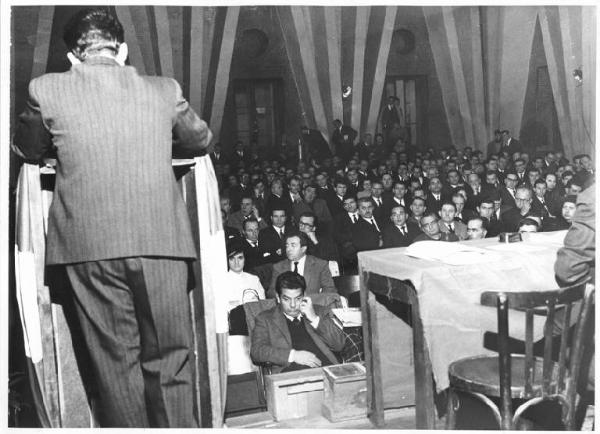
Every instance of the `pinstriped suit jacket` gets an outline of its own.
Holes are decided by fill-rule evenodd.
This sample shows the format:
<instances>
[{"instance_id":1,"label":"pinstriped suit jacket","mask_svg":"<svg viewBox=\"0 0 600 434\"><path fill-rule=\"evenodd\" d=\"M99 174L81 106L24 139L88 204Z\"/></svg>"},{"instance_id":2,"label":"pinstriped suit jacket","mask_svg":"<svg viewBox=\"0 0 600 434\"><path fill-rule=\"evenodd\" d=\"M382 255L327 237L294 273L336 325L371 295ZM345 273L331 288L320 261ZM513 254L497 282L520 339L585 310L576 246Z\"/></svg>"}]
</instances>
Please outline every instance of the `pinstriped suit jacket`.
<instances>
[{"instance_id":1,"label":"pinstriped suit jacket","mask_svg":"<svg viewBox=\"0 0 600 434\"><path fill-rule=\"evenodd\" d=\"M68 72L47 74L30 81L28 106L20 117L13 141L13 150L25 159L37 161L54 145L57 155L56 184L48 221L46 264L61 264L136 256L155 256L191 258L196 256L188 215L176 183L171 164L172 157L187 158L199 155L208 144L209 130L183 97L178 83L171 78L139 76L134 67L121 67L112 59L104 57L91 57L81 64L73 66Z\"/></svg>"}]
</instances>

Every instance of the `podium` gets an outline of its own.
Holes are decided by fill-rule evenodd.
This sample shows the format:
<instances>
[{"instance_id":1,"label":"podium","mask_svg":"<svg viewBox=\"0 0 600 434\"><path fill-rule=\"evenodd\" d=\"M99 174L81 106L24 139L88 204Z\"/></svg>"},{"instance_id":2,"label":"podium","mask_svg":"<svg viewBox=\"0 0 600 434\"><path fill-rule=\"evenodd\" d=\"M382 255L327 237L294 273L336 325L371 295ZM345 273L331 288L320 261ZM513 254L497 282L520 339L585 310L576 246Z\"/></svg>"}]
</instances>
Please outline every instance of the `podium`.
<instances>
[{"instance_id":1,"label":"podium","mask_svg":"<svg viewBox=\"0 0 600 434\"><path fill-rule=\"evenodd\" d=\"M81 375L85 375L84 362L77 363L73 346L78 344L79 336L72 336L67 322L70 299L61 296L61 278L45 268L45 241L48 212L52 199L54 180L54 170L48 166L40 168L36 165L24 164L20 172L17 195L15 266L17 293L27 355L30 362L30 375L37 412L43 427L62 428L97 427L94 417L94 399L85 392ZM195 367L194 374L195 404L200 427L222 427L226 385L226 334L217 333L212 285L207 284L206 274L215 273L214 267L205 267L208 271L203 275L202 257L203 243L219 243L220 211L217 222L209 215L209 226L204 220L209 207L207 203L218 199L216 180L209 157L205 156L191 160L173 160L173 169L190 217L195 245L200 256L193 264L195 286L190 293L194 341ZM207 226L211 227L211 234L207 236ZM224 253L224 237L220 233L223 246ZM203 177L199 183L197 177Z\"/></svg>"}]
</instances>

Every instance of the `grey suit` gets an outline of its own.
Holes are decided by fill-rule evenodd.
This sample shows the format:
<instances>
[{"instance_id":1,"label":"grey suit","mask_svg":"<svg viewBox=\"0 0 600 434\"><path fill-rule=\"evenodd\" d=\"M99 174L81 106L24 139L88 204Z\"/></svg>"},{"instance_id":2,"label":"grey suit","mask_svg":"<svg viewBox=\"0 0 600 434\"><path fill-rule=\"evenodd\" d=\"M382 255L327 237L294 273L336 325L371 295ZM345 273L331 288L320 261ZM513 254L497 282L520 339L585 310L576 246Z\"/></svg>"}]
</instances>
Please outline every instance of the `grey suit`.
<instances>
[{"instance_id":1,"label":"grey suit","mask_svg":"<svg viewBox=\"0 0 600 434\"><path fill-rule=\"evenodd\" d=\"M321 292L337 292L331 273L329 269L328 262L310 255L306 255L306 259L305 263L303 276L306 282L306 294L313 294ZM271 298L275 297L275 285L277 277L282 273L293 269L291 263L287 258L274 264L273 269L272 278L267 297Z\"/></svg>"},{"instance_id":2,"label":"grey suit","mask_svg":"<svg viewBox=\"0 0 600 434\"><path fill-rule=\"evenodd\" d=\"M169 78L139 76L134 67L122 67L108 57L88 57L83 63L64 73L45 74L29 83L29 105L20 117L13 143L14 152L28 160L38 161L52 146L56 147L57 159L55 192L49 213L46 262L50 265L63 264L71 284L76 311L92 361L101 407L100 425L105 426L194 426L192 374L191 330L187 292L187 265L184 260L197 257L188 215L171 166L172 157L186 158L198 155L208 145L209 131L183 97L178 82Z\"/></svg>"},{"instance_id":3,"label":"grey suit","mask_svg":"<svg viewBox=\"0 0 600 434\"><path fill-rule=\"evenodd\" d=\"M285 367L289 365L288 360L292 347L292 341L286 320L279 304L270 309L262 312L255 318L255 326L251 334L251 357L254 362L269 362L274 364L273 373L279 372ZM332 353L341 351L344 346L345 338L341 329L333 322L331 311L325 307L313 305L315 312L319 317L319 323L316 329L305 323L306 330L316 345L333 364L339 363L338 358Z\"/></svg>"}]
</instances>

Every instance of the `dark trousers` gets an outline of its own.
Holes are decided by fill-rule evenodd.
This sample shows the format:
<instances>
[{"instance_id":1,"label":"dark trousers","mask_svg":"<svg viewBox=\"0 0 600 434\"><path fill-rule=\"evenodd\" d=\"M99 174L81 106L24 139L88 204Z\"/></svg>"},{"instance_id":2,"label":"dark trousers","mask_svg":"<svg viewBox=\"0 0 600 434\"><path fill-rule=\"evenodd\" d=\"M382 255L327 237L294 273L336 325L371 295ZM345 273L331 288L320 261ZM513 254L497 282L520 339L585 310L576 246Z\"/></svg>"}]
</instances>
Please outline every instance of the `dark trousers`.
<instances>
[{"instance_id":1,"label":"dark trousers","mask_svg":"<svg viewBox=\"0 0 600 434\"><path fill-rule=\"evenodd\" d=\"M106 427L197 427L197 421L194 415L192 331L189 300L187 291L188 275L187 263L180 259L135 257L70 264L65 267L73 292L74 307L88 351L100 401L98 415L100 425Z\"/></svg>"}]
</instances>

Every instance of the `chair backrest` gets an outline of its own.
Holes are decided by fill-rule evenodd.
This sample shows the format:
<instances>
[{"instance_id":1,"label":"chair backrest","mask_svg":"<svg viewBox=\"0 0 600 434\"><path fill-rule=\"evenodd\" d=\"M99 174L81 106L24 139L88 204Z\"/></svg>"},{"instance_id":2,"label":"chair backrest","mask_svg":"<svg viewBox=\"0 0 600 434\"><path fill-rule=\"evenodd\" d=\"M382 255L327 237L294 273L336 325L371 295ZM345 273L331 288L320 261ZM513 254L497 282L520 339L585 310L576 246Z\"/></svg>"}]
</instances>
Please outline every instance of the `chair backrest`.
<instances>
[{"instance_id":1,"label":"chair backrest","mask_svg":"<svg viewBox=\"0 0 600 434\"><path fill-rule=\"evenodd\" d=\"M271 308L276 305L276 299L265 299L246 303L243 304L246 316L246 320L248 328L248 335L251 336L253 329L255 325L255 317L263 311Z\"/></svg>"},{"instance_id":2,"label":"chair backrest","mask_svg":"<svg viewBox=\"0 0 600 434\"><path fill-rule=\"evenodd\" d=\"M255 324L255 319L258 314L265 310L272 308L276 305L276 299L265 299L256 301L248 302L243 304L248 330L248 334L251 335ZM317 294L307 294L312 300L314 304L331 308L335 308L342 307L339 294L335 293L321 293Z\"/></svg>"},{"instance_id":3,"label":"chair backrest","mask_svg":"<svg viewBox=\"0 0 600 434\"><path fill-rule=\"evenodd\" d=\"M525 347L524 378L525 398L532 398L535 372L534 341L534 314L543 313L546 317L544 328L544 341L542 369L542 397L562 394L567 411L563 420L567 429L573 429L577 381L581 372L581 364L583 356L583 341L589 327L594 304L594 286L582 284L547 291L517 292L484 292L481 296L481 305L497 307L498 323L498 342L501 409L503 428L510 429L512 420L511 379L511 360L509 342L509 309L525 311ZM554 339L560 335L560 343L557 360L553 349Z\"/></svg>"},{"instance_id":4,"label":"chair backrest","mask_svg":"<svg viewBox=\"0 0 600 434\"><path fill-rule=\"evenodd\" d=\"M347 297L351 294L360 291L360 284L359 275L348 275L344 276L339 276L333 277L334 284L339 294Z\"/></svg>"}]
</instances>

